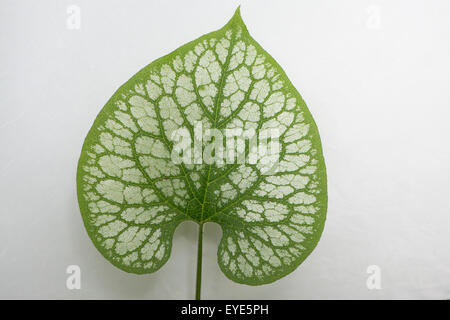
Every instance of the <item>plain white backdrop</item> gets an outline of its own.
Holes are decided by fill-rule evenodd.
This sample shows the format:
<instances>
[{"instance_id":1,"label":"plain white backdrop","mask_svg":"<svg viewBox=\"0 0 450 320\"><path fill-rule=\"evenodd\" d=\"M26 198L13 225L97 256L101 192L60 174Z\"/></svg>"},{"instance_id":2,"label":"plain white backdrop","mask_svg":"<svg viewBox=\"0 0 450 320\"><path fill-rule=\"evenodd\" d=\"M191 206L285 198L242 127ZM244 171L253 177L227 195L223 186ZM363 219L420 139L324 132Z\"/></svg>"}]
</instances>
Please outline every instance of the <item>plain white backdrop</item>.
<instances>
[{"instance_id":1,"label":"plain white backdrop","mask_svg":"<svg viewBox=\"0 0 450 320\"><path fill-rule=\"evenodd\" d=\"M123 299L185 299L194 297L197 227L192 223L182 223L175 233L172 255L167 264L156 273L147 275L128 274L114 267L94 248L83 226L76 198L76 166L83 141L97 114L116 89L145 65L203 34L221 28L240 3L242 16L251 34L280 64L304 98L319 127L328 173L329 210L325 230L317 248L297 270L275 283L257 287L236 284L224 277L217 264L216 253L221 231L217 225L206 224L202 297L212 299L393 299L450 299L450 128L450 2L445 0L241 1L135 1L30 1L1 0L0 8L0 298ZM81 269L81 290L67 290L66 267L77 264ZM381 271L381 289L367 289L367 267L377 265ZM68 8L72 4L80 9L80 29L67 28Z\"/></svg>"}]
</instances>

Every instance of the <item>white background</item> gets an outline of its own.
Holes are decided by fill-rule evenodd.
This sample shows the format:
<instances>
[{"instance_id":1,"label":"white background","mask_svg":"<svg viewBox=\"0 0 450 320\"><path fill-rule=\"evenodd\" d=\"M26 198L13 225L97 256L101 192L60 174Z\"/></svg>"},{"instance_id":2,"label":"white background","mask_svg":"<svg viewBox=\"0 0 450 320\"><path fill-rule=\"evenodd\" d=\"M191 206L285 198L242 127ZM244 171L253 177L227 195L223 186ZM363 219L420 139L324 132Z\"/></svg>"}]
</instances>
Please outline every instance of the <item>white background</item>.
<instances>
[{"instance_id":1,"label":"white background","mask_svg":"<svg viewBox=\"0 0 450 320\"><path fill-rule=\"evenodd\" d=\"M76 196L76 167L83 140L98 112L117 88L145 65L185 43L223 26L233 14L238 4L251 35L278 61L303 96L319 127L327 166L329 187L329 211L324 233L318 247L296 271L273 284L256 287L235 284L223 275L217 266L216 251L221 234L218 225L206 225L204 256L203 297L213 299L350 299L450 298L450 128L450 1L441 0L245 1L24 1L2 0L0 7L0 298L52 298L73 299L86 298L181 299L194 298L197 227L192 223L184 223L176 230L172 255L167 264L156 273L142 276L126 273L114 267L97 252L83 227ZM66 267L72 264L80 265L82 272L82 290L67 290L66 285ZM381 267L381 290L370 290L366 287L367 269L371 264ZM81 8L81 26L78 31L66 28L68 6L74 4Z\"/></svg>"}]
</instances>

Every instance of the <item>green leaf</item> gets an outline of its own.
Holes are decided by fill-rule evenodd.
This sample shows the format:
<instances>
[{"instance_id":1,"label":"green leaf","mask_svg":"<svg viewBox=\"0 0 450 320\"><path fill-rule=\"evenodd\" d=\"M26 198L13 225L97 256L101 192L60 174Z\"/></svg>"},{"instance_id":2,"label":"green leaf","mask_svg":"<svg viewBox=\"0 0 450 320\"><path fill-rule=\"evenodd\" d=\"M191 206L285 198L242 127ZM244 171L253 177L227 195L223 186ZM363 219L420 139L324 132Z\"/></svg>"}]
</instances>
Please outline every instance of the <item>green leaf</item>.
<instances>
[{"instance_id":1,"label":"green leaf","mask_svg":"<svg viewBox=\"0 0 450 320\"><path fill-rule=\"evenodd\" d=\"M249 34L238 9L232 19L220 30L204 35L146 66L118 89L98 115L84 142L77 173L78 198L82 215L88 234L102 255L121 270L139 274L155 272L167 261L170 255L174 230L182 221L191 220L199 223L201 232L204 222L216 222L221 226L223 234L218 251L218 261L221 269L229 279L240 283L258 285L272 282L293 271L310 253L317 244L324 226L327 202L325 167L318 130L304 102L279 65ZM211 132L221 132L225 134L231 132L255 132L258 139L262 132L278 131L279 136L269 137L273 147L264 154L241 135L236 141L245 141L244 150L236 149L235 158L223 139ZM183 131L200 149L182 149ZM201 235L199 249L201 260Z\"/></svg>"}]
</instances>

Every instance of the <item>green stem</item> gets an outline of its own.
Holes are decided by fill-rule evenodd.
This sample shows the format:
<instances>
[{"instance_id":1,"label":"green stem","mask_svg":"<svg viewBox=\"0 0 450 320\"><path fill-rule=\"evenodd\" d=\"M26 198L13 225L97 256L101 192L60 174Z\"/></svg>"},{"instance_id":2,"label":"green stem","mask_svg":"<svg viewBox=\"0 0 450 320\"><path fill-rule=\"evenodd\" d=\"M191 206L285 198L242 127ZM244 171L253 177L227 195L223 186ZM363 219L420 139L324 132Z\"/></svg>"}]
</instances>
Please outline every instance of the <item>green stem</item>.
<instances>
[{"instance_id":1,"label":"green stem","mask_svg":"<svg viewBox=\"0 0 450 320\"><path fill-rule=\"evenodd\" d=\"M203 223L200 223L199 226L198 242L197 261L197 270L196 291L196 300L200 300L201 292L201 283L202 263L202 252L203 232Z\"/></svg>"}]
</instances>

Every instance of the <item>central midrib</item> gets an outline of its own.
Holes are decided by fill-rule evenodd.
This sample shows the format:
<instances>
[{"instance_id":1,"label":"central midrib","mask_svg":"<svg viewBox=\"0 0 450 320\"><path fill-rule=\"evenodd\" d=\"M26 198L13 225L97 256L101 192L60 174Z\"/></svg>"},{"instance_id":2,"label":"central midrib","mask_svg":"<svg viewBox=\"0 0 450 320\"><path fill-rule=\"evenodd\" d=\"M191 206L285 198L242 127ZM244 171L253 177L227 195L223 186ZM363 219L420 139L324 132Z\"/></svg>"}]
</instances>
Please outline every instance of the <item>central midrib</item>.
<instances>
[{"instance_id":1,"label":"central midrib","mask_svg":"<svg viewBox=\"0 0 450 320\"><path fill-rule=\"evenodd\" d=\"M219 108L223 98L223 91L224 83L226 79L228 67L230 62L232 50L234 46L235 42L235 32L233 32L230 40L230 44L225 62L223 66L223 73L222 73L219 85L218 93L214 102L214 120L212 128L217 128L217 121ZM204 220L205 208L205 204L209 185L211 181L210 180L211 171L213 164L208 164L208 171L204 193L202 202L201 204L202 208L200 216L200 220L199 223L202 224L208 217Z\"/></svg>"}]
</instances>

